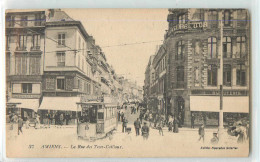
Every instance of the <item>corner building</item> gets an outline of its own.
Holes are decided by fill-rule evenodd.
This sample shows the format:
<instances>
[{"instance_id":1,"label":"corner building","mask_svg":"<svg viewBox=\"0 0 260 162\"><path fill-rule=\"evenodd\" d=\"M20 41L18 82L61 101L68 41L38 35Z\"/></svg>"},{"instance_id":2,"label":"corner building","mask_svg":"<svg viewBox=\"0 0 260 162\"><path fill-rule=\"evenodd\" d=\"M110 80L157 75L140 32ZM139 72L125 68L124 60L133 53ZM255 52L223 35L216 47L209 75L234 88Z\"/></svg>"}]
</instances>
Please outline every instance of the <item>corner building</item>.
<instances>
[{"instance_id":1,"label":"corner building","mask_svg":"<svg viewBox=\"0 0 260 162\"><path fill-rule=\"evenodd\" d=\"M166 100L168 104L168 114L172 114L176 117L178 117L181 124L187 126L191 125L191 114L194 113L195 117L195 124L203 124L203 119L207 119L207 125L218 125L218 114L220 107L220 75L223 75L223 100L224 124L228 124L228 119L247 117L249 112L249 67L250 41L249 28L250 30L249 16L247 10L237 9L226 10L196 9L169 9L168 19L169 29L165 35L165 39L164 43L166 47L168 64L167 67L167 75ZM220 51L223 50L223 74L220 74ZM221 43L221 26L223 22L223 40Z\"/></svg>"}]
</instances>

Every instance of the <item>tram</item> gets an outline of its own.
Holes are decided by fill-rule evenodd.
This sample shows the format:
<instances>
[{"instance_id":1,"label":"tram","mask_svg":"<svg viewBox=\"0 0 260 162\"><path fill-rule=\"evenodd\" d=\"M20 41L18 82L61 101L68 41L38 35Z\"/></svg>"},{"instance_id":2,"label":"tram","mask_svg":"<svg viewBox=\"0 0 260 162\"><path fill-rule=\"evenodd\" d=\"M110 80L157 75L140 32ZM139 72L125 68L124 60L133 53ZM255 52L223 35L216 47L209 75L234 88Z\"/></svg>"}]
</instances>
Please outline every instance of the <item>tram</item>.
<instances>
[{"instance_id":1,"label":"tram","mask_svg":"<svg viewBox=\"0 0 260 162\"><path fill-rule=\"evenodd\" d=\"M78 103L82 106L81 114L79 114L79 117L77 121L77 134L79 139L84 139L92 141L103 138L112 134L112 131L116 129L117 127L117 105L115 104L105 104L102 102L88 102L84 103Z\"/></svg>"}]
</instances>

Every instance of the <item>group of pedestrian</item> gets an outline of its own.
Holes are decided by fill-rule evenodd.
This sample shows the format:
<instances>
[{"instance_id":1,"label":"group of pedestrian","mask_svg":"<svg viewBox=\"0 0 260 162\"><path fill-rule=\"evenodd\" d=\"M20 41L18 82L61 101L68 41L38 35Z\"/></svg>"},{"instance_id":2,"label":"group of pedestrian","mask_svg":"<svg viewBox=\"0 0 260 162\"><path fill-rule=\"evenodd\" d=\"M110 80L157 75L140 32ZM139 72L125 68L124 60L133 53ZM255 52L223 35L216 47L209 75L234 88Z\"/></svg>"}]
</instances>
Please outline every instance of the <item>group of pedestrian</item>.
<instances>
[{"instance_id":1,"label":"group of pedestrian","mask_svg":"<svg viewBox=\"0 0 260 162\"><path fill-rule=\"evenodd\" d=\"M169 132L173 131L175 133L179 133L179 120L175 117L171 115L169 115L168 118L168 130Z\"/></svg>"},{"instance_id":2,"label":"group of pedestrian","mask_svg":"<svg viewBox=\"0 0 260 162\"><path fill-rule=\"evenodd\" d=\"M55 125L63 126L64 125L64 121L66 125L69 125L69 120L70 122L71 118L70 114L66 114L57 112L54 116L54 119Z\"/></svg>"},{"instance_id":3,"label":"group of pedestrian","mask_svg":"<svg viewBox=\"0 0 260 162\"><path fill-rule=\"evenodd\" d=\"M149 136L149 127L148 127L146 122L145 121L143 126L141 126L141 123L138 117L137 119L134 123L135 130L136 134L136 136L139 136L140 134L140 130L141 128L142 135L144 140L147 140Z\"/></svg>"}]
</instances>

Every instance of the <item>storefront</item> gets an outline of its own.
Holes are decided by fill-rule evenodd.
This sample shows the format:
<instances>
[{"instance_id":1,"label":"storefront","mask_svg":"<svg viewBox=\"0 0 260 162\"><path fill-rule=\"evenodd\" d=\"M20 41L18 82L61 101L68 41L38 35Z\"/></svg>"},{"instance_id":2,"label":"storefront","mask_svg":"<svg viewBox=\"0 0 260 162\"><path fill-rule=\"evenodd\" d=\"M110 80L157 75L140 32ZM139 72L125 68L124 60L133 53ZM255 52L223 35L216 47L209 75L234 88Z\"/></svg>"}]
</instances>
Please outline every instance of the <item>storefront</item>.
<instances>
[{"instance_id":1,"label":"storefront","mask_svg":"<svg viewBox=\"0 0 260 162\"><path fill-rule=\"evenodd\" d=\"M80 102L80 97L43 97L42 103L41 104L39 108L40 113L40 117L41 123L45 124L46 123L46 119L49 119L51 122L51 124L61 124L60 122L65 125L66 124L76 124L77 116L80 115L76 113L80 113L81 109L80 105L76 104ZM62 115L63 120L61 121L60 119Z\"/></svg>"},{"instance_id":2,"label":"storefront","mask_svg":"<svg viewBox=\"0 0 260 162\"><path fill-rule=\"evenodd\" d=\"M190 107L191 115L192 113L195 117L195 125L205 124L205 122L207 126L218 126L219 120L220 101L220 97L218 96L190 96ZM231 121L232 122L238 120L242 118L247 118L249 113L249 97L247 96L234 96L230 97L224 96L223 99L223 105L224 121L224 125L229 125Z\"/></svg>"}]
</instances>

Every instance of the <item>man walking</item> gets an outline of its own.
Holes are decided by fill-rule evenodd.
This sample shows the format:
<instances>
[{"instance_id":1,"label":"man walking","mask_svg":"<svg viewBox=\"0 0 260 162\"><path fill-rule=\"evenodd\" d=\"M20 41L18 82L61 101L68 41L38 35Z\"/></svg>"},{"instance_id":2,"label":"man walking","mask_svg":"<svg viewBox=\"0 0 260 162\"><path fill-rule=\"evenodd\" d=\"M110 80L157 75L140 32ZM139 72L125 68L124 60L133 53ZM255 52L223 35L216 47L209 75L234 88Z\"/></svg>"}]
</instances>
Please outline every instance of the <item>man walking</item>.
<instances>
[{"instance_id":1,"label":"man walking","mask_svg":"<svg viewBox=\"0 0 260 162\"><path fill-rule=\"evenodd\" d=\"M136 136L139 136L140 134L139 129L141 128L141 124L139 120L139 118L137 118L137 119L134 123L136 134Z\"/></svg>"},{"instance_id":2,"label":"man walking","mask_svg":"<svg viewBox=\"0 0 260 162\"><path fill-rule=\"evenodd\" d=\"M144 126L142 128L142 135L144 140L147 140L149 136L149 127L148 127L146 122L144 122Z\"/></svg>"},{"instance_id":3,"label":"man walking","mask_svg":"<svg viewBox=\"0 0 260 162\"><path fill-rule=\"evenodd\" d=\"M191 119L191 128L195 129L194 128L195 117L193 113L192 112Z\"/></svg>"},{"instance_id":4,"label":"man walking","mask_svg":"<svg viewBox=\"0 0 260 162\"><path fill-rule=\"evenodd\" d=\"M122 132L124 133L126 131L127 125L128 122L126 118L124 116L122 126Z\"/></svg>"},{"instance_id":5,"label":"man walking","mask_svg":"<svg viewBox=\"0 0 260 162\"><path fill-rule=\"evenodd\" d=\"M205 132L204 128L204 124L203 124L199 127L199 131L198 132L200 137L198 141L200 141L202 138L204 143L204 136Z\"/></svg>"},{"instance_id":6,"label":"man walking","mask_svg":"<svg viewBox=\"0 0 260 162\"><path fill-rule=\"evenodd\" d=\"M21 131L22 134L23 121L23 120L19 114L18 119L18 135L19 135Z\"/></svg>"}]
</instances>

